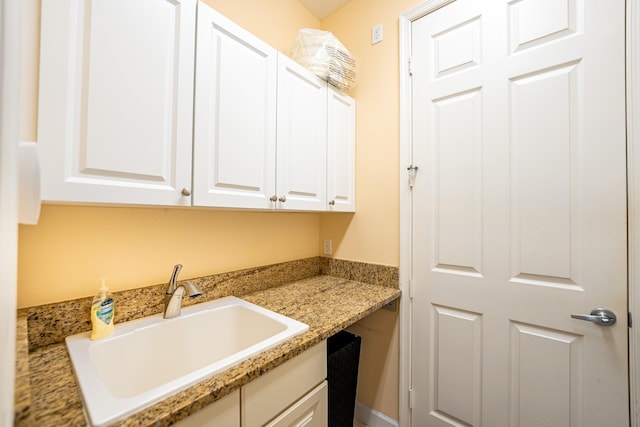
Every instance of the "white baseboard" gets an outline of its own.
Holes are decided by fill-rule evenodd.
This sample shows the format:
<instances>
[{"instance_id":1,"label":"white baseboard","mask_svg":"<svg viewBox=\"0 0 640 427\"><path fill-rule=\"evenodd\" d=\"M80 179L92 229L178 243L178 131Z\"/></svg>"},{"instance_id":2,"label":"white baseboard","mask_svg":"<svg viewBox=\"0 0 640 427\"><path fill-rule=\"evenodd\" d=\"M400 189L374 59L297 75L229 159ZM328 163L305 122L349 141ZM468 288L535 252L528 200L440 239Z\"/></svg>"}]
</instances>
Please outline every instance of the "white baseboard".
<instances>
[{"instance_id":1,"label":"white baseboard","mask_svg":"<svg viewBox=\"0 0 640 427\"><path fill-rule=\"evenodd\" d=\"M391 418L385 415L380 412L365 405L358 401L356 401L355 410L355 419L365 424L369 427L398 427L398 421Z\"/></svg>"}]
</instances>

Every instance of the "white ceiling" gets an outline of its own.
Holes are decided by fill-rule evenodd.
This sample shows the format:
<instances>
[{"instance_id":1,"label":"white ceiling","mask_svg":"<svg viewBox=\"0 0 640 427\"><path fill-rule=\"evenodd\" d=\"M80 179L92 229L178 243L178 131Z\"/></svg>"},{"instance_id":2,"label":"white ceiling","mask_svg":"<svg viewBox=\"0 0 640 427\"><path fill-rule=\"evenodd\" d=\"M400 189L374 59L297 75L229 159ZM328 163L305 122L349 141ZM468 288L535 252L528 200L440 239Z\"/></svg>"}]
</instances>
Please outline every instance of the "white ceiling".
<instances>
[{"instance_id":1,"label":"white ceiling","mask_svg":"<svg viewBox=\"0 0 640 427\"><path fill-rule=\"evenodd\" d=\"M312 13L319 19L323 19L342 6L351 0L298 0L302 5Z\"/></svg>"}]
</instances>

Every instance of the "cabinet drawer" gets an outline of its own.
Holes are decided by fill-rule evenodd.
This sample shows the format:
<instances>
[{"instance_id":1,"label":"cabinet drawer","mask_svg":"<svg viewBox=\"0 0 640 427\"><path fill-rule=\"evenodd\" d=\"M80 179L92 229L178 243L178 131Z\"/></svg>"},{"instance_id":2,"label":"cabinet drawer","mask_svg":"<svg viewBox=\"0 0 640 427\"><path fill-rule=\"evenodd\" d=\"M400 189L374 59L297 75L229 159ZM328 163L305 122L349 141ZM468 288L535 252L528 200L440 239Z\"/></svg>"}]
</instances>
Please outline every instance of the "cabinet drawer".
<instances>
[{"instance_id":1,"label":"cabinet drawer","mask_svg":"<svg viewBox=\"0 0 640 427\"><path fill-rule=\"evenodd\" d=\"M198 411L192 415L176 423L175 426L182 427L209 427L222 426L229 427L240 426L240 407L239 389Z\"/></svg>"},{"instance_id":2,"label":"cabinet drawer","mask_svg":"<svg viewBox=\"0 0 640 427\"><path fill-rule=\"evenodd\" d=\"M262 426L279 414L326 379L326 342L325 340L275 369L244 386L241 391L241 399L242 423L243 427L249 427Z\"/></svg>"},{"instance_id":3,"label":"cabinet drawer","mask_svg":"<svg viewBox=\"0 0 640 427\"><path fill-rule=\"evenodd\" d=\"M325 381L293 405L275 419L267 424L266 427L285 427L294 426L317 427L326 427L328 424L328 386L326 381Z\"/></svg>"}]
</instances>

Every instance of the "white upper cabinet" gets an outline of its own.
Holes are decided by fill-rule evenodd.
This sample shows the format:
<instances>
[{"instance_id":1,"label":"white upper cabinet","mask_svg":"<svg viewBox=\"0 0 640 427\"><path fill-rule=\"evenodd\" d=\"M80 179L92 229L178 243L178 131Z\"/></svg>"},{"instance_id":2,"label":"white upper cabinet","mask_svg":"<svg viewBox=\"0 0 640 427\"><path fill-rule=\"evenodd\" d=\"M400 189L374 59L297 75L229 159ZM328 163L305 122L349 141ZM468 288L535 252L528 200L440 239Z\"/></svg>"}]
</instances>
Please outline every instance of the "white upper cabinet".
<instances>
[{"instance_id":1,"label":"white upper cabinet","mask_svg":"<svg viewBox=\"0 0 640 427\"><path fill-rule=\"evenodd\" d=\"M198 15L197 56L195 94L194 151L194 205L237 208L304 210L326 211L326 187L327 83L206 5L200 4Z\"/></svg>"},{"instance_id":2,"label":"white upper cabinet","mask_svg":"<svg viewBox=\"0 0 640 427\"><path fill-rule=\"evenodd\" d=\"M268 209L274 203L269 199L275 194L276 96L277 51L201 2L198 12L198 32L194 128L194 160L193 165L194 187L194 205L206 206L252 208Z\"/></svg>"},{"instance_id":3,"label":"white upper cabinet","mask_svg":"<svg viewBox=\"0 0 640 427\"><path fill-rule=\"evenodd\" d=\"M328 211L341 212L355 212L355 128L356 104L354 99L341 93L329 86L328 95L328 117L327 121L328 135L327 164L327 201Z\"/></svg>"},{"instance_id":4,"label":"white upper cabinet","mask_svg":"<svg viewBox=\"0 0 640 427\"><path fill-rule=\"evenodd\" d=\"M56 202L188 206L305 211L354 211L355 100L334 90L323 80L205 4L196 0L42 0L38 141L42 156L42 200Z\"/></svg>"},{"instance_id":5,"label":"white upper cabinet","mask_svg":"<svg viewBox=\"0 0 640 427\"><path fill-rule=\"evenodd\" d=\"M284 55L280 54L278 58L277 144L277 175L276 186L278 199L277 208L296 210L311 210L322 211L326 210L326 169L327 147L327 83L294 61Z\"/></svg>"},{"instance_id":6,"label":"white upper cabinet","mask_svg":"<svg viewBox=\"0 0 640 427\"><path fill-rule=\"evenodd\" d=\"M42 0L38 138L42 160L42 197L50 201L166 205L190 205L193 82L196 0Z\"/></svg>"}]
</instances>

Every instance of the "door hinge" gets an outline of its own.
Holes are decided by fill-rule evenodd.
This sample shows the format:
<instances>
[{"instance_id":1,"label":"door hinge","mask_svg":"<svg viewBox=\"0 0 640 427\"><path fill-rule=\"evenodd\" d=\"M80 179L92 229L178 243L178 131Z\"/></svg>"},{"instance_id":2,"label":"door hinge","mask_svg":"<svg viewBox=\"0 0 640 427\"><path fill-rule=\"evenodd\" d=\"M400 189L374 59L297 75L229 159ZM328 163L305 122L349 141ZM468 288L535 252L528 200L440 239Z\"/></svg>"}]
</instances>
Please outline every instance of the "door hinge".
<instances>
[{"instance_id":1,"label":"door hinge","mask_svg":"<svg viewBox=\"0 0 640 427\"><path fill-rule=\"evenodd\" d=\"M628 312L628 327L631 328L632 326L632 313L630 312Z\"/></svg>"},{"instance_id":2,"label":"door hinge","mask_svg":"<svg viewBox=\"0 0 640 427\"><path fill-rule=\"evenodd\" d=\"M409 294L409 298L412 299L413 299L414 295L413 291L413 287L412 280L410 279L408 280Z\"/></svg>"},{"instance_id":3,"label":"door hinge","mask_svg":"<svg viewBox=\"0 0 640 427\"><path fill-rule=\"evenodd\" d=\"M409 187L412 191L415 181L416 175L418 170L418 166L410 165L407 168L408 173L409 177Z\"/></svg>"},{"instance_id":4,"label":"door hinge","mask_svg":"<svg viewBox=\"0 0 640 427\"><path fill-rule=\"evenodd\" d=\"M412 76L414 72L414 67L413 58L411 57L409 57L408 64L408 71L410 76Z\"/></svg>"},{"instance_id":5,"label":"door hinge","mask_svg":"<svg viewBox=\"0 0 640 427\"><path fill-rule=\"evenodd\" d=\"M411 387L408 391L408 401L409 409L413 409L413 391Z\"/></svg>"}]
</instances>

